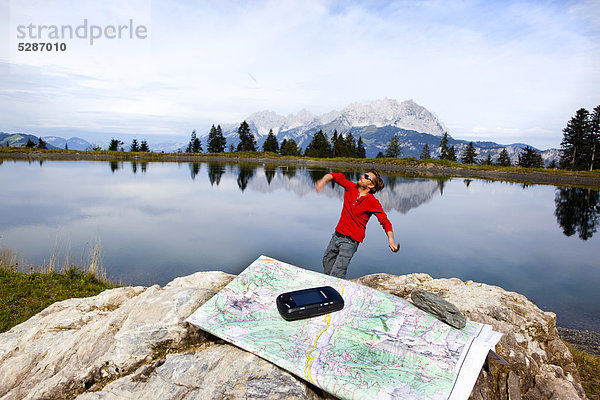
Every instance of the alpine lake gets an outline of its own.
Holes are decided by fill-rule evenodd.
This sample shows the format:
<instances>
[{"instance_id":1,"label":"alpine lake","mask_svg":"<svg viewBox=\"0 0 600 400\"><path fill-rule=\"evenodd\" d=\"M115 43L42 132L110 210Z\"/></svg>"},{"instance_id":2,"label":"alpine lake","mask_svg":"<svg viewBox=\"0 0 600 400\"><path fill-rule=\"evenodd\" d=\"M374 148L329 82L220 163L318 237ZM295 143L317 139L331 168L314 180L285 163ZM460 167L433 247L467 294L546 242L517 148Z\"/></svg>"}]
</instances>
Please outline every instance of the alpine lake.
<instances>
[{"instance_id":1,"label":"alpine lake","mask_svg":"<svg viewBox=\"0 0 600 400\"><path fill-rule=\"evenodd\" d=\"M331 169L274 164L75 161L24 161L0 160L0 247L20 254L24 265L41 265L70 258L84 262L93 248L99 246L103 268L110 280L127 285L164 285L176 277L213 269L236 275L262 254L306 269L322 272L322 256L339 218L343 199L343 188L331 184L318 194L313 184ZM385 233L374 216L368 224L366 238L351 261L348 271L348 279L375 273L403 274L426 273L435 278L456 278L494 285L525 295L544 311L556 312L559 327L600 331L600 193L586 188L531 185L462 178L424 179L384 173L385 189L376 194L393 225L396 239L402 246L397 254L389 250ZM340 171L354 181L363 170Z\"/></svg>"}]
</instances>

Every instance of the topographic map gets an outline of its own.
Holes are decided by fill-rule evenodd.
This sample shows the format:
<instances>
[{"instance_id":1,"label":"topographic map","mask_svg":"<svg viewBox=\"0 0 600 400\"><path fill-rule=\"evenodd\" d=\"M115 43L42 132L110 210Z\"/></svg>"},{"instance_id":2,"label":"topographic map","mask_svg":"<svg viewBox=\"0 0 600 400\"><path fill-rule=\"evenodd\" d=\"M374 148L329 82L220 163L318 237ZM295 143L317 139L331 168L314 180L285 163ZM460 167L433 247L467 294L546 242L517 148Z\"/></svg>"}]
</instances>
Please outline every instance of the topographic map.
<instances>
[{"instance_id":1,"label":"topographic map","mask_svg":"<svg viewBox=\"0 0 600 400\"><path fill-rule=\"evenodd\" d=\"M490 326L468 321L466 327L459 330L451 327L399 297L352 282L299 268L262 255L225 287L191 315L187 321L214 335L263 358L342 399L468 399L489 350L494 348L501 335L491 330ZM283 292L325 285L333 286L344 297L345 307L340 311L314 318L287 322L278 313L275 300Z\"/></svg>"}]
</instances>

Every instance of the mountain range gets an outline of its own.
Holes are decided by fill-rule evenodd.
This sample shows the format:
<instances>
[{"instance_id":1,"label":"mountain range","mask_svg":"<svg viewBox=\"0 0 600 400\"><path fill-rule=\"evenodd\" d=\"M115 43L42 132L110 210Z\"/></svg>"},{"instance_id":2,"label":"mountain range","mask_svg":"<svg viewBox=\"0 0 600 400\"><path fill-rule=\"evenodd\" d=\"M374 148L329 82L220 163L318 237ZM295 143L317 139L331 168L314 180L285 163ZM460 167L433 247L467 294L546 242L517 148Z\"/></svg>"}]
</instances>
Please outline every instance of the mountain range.
<instances>
[{"instance_id":1,"label":"mountain range","mask_svg":"<svg viewBox=\"0 0 600 400\"><path fill-rule=\"evenodd\" d=\"M317 131L322 130L330 138L335 130L345 136L350 132L356 140L361 137L365 146L367 157L374 158L380 152L384 152L392 136L399 135L402 148L401 157L419 157L425 144L429 145L431 157L438 158L440 141L447 129L443 122L433 113L411 100L401 102L387 98L373 101L369 104L352 103L340 111L332 111L318 116L306 110L285 116L269 111L256 112L245 119L261 148L271 128L280 144L284 139L294 139L299 147L305 149ZM478 153L478 159L486 160L488 153L495 162L503 148L506 149L514 165L518 160L518 155L527 144L519 143L504 145L489 141L472 141ZM238 141L237 129L240 125L229 124L221 126L228 143L236 145ZM448 146L454 146L459 159L470 141L455 139L448 135ZM547 165L553 161L558 161L559 153L558 149L538 150ZM201 137L208 137L208 132Z\"/></svg>"},{"instance_id":2,"label":"mountain range","mask_svg":"<svg viewBox=\"0 0 600 400\"><path fill-rule=\"evenodd\" d=\"M344 136L351 132L356 141L360 136L365 146L367 157L373 158L380 152L384 152L391 138L395 135L399 136L402 148L401 157L419 157L425 144L429 145L431 157L438 158L440 153L439 148L440 140L447 129L443 122L433 113L411 100L400 102L396 100L384 98L367 104L352 103L340 111L332 111L318 115L304 109L295 114L284 116L271 111L256 112L245 119L260 149L271 129L280 143L285 139L294 139L298 146L305 150L316 132L321 130L330 138L335 130ZM514 165L518 160L518 155L527 144L519 143L504 145L489 141L473 141L480 160L486 159L489 153L492 160L496 161L502 149L506 149ZM94 145L81 138L74 137L67 140L56 136L43 137L49 148L55 148L77 150L90 150ZM38 137L25 134L9 134L0 132L0 145L23 146L30 137L37 144ZM151 151L175 152L184 150L187 144L181 142L153 143L148 140ZM228 145L236 146L239 141L237 131L240 124L220 124ZM455 139L448 135L448 146L454 146L459 159L470 141ZM559 149L541 150L537 149L547 165L559 159ZM207 147L206 140L208 136L207 132L198 135L203 141L203 148Z\"/></svg>"},{"instance_id":3,"label":"mountain range","mask_svg":"<svg viewBox=\"0 0 600 400\"><path fill-rule=\"evenodd\" d=\"M93 145L84 139L76 137L73 137L69 139L65 139L61 137L52 136L41 137L47 144L47 149L63 149L67 148L71 150L76 150L83 151L92 149ZM0 142L1 146L19 147L25 146L29 139L37 145L40 137L29 134L21 133L10 133L0 132Z\"/></svg>"}]
</instances>

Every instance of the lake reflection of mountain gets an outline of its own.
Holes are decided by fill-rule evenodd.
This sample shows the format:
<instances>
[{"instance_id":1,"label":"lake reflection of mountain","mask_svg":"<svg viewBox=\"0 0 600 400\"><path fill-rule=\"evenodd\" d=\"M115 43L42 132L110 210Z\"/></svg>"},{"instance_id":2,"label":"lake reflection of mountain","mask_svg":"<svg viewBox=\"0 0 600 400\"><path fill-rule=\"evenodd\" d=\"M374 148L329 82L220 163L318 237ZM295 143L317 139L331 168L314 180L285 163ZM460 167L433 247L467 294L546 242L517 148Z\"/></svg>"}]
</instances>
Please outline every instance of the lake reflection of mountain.
<instances>
[{"instance_id":1,"label":"lake reflection of mountain","mask_svg":"<svg viewBox=\"0 0 600 400\"><path fill-rule=\"evenodd\" d=\"M435 180L421 179L386 178L386 187L376 195L386 212L394 210L405 214L410 210L430 201L437 193L441 193L443 183ZM295 174L287 174L279 168L274 175L269 173L270 183L267 179L267 175L259 172L248 183L247 188L259 192L268 193L283 189L300 196L315 192L315 177L310 176L305 169L298 169ZM343 189L337 185L327 185L321 194L331 197L343 198ZM351 181L355 177L347 176ZM393 183L387 180L393 179Z\"/></svg>"}]
</instances>

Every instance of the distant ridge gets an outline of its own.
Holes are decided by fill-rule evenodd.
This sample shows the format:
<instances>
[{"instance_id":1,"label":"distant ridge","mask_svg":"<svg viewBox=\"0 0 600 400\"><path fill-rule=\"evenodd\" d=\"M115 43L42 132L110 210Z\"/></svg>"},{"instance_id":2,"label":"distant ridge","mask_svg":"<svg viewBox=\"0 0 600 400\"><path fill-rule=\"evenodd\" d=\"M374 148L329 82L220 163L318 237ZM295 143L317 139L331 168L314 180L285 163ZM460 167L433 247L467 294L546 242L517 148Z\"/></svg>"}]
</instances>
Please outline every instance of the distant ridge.
<instances>
[{"instance_id":1,"label":"distant ridge","mask_svg":"<svg viewBox=\"0 0 600 400\"><path fill-rule=\"evenodd\" d=\"M304 109L295 114L284 116L267 110L251 114L245 119L261 147L271 129L280 143L284 139L293 139L303 150L309 144L315 132L322 130L330 139L334 131L345 136L349 131L355 139L361 137L365 145L367 157L374 158L380 151L385 152L386 147L391 138L396 135L400 137L402 148L401 157L419 157L425 144L429 146L432 157L437 158L440 154L439 149L440 139L447 130L445 124L432 112L411 100L401 101L385 98L367 104L351 103L341 111L334 110L324 114L316 115ZM478 154L478 159L486 159L489 154L493 161L496 161L502 149L506 149L513 164L517 163L519 154L526 144L516 144L504 145L489 141L473 141ZM228 138L228 144L237 144L238 140L237 130L240 123L235 124L222 124L223 134ZM462 155L469 141L455 139L449 134L449 146L455 146L458 158ZM540 151L546 165L558 160L559 154L557 148ZM203 137L209 136L207 132Z\"/></svg>"}]
</instances>

